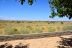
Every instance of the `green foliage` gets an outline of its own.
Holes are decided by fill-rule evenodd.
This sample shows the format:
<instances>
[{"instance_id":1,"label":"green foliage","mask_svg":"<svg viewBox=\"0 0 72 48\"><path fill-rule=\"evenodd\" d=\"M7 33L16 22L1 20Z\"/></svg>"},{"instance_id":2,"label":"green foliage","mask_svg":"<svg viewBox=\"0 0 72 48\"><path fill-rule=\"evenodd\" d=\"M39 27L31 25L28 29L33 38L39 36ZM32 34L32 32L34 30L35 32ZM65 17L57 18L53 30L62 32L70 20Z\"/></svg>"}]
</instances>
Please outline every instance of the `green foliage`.
<instances>
[{"instance_id":1,"label":"green foliage","mask_svg":"<svg viewBox=\"0 0 72 48\"><path fill-rule=\"evenodd\" d=\"M25 1L26 0L20 0L20 3L23 5Z\"/></svg>"},{"instance_id":2,"label":"green foliage","mask_svg":"<svg viewBox=\"0 0 72 48\"><path fill-rule=\"evenodd\" d=\"M31 5L33 4L33 0L28 0L28 4ZM21 5L23 5L25 1L26 0L20 0L19 3L20 1Z\"/></svg>"},{"instance_id":3,"label":"green foliage","mask_svg":"<svg viewBox=\"0 0 72 48\"><path fill-rule=\"evenodd\" d=\"M50 17L52 18L56 16L61 17L65 17L65 16L69 18L70 20L72 17L72 0L50 0L49 2L51 6L52 13Z\"/></svg>"},{"instance_id":4,"label":"green foliage","mask_svg":"<svg viewBox=\"0 0 72 48\"><path fill-rule=\"evenodd\" d=\"M33 4L33 0L28 0L28 4L31 5Z\"/></svg>"}]
</instances>

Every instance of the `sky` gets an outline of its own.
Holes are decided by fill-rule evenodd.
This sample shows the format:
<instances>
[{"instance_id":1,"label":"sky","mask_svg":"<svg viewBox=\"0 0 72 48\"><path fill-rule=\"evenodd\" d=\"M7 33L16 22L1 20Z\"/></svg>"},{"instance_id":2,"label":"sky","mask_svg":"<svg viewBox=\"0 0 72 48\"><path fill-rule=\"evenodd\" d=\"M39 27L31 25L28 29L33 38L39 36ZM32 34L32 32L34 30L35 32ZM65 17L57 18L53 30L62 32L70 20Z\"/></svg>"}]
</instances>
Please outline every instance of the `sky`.
<instances>
[{"instance_id":1,"label":"sky","mask_svg":"<svg viewBox=\"0 0 72 48\"><path fill-rule=\"evenodd\" d=\"M18 1L19 0L0 0L0 20L22 20L35 21L72 21L72 19L69 20L69 19L65 17L61 18L57 17L53 18L49 18L49 17L51 14L51 9L49 3L48 5L48 0L36 0L36 3L35 0L32 6L28 5L27 0L26 1L24 4L25 5L21 5Z\"/></svg>"}]
</instances>

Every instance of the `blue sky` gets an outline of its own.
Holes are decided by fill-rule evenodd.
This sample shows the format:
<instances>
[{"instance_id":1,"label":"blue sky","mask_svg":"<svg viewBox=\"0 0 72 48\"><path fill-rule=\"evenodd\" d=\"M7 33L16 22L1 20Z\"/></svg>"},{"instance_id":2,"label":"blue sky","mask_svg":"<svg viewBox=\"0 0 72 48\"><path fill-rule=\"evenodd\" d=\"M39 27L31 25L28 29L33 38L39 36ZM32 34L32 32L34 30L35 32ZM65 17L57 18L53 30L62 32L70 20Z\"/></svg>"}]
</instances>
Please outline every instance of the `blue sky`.
<instances>
[{"instance_id":1,"label":"blue sky","mask_svg":"<svg viewBox=\"0 0 72 48\"><path fill-rule=\"evenodd\" d=\"M30 7L27 3L27 1L23 4L25 5L21 5L17 0L0 0L0 20L30 20L28 21L33 20L33 21L35 20L39 21L37 20L42 21L72 21L72 19L70 20L67 18L66 17L62 18L57 17L53 18L49 18L49 16L51 12L50 5L48 4L48 0L37 0L37 2L33 2L35 3L31 6Z\"/></svg>"}]
</instances>

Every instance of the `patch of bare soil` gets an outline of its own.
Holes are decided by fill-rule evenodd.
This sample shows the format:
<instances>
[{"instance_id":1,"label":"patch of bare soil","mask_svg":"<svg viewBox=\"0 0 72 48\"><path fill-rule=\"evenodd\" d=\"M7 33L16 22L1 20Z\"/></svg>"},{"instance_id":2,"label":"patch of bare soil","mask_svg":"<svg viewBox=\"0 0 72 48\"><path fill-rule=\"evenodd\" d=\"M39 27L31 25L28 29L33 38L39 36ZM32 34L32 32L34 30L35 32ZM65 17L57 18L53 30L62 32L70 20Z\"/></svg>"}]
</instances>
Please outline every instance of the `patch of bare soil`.
<instances>
[{"instance_id":1,"label":"patch of bare soil","mask_svg":"<svg viewBox=\"0 0 72 48\"><path fill-rule=\"evenodd\" d=\"M57 48L58 44L58 40L59 41L62 39L59 37L45 37L43 38L34 39L30 39L24 40L25 39L19 40L14 40L8 41L0 42L0 45L12 46L12 48L15 48L17 45L17 48L19 47L23 48L21 47L28 48ZM72 35L67 35L63 36L60 37L63 37L67 38L72 37Z\"/></svg>"}]
</instances>

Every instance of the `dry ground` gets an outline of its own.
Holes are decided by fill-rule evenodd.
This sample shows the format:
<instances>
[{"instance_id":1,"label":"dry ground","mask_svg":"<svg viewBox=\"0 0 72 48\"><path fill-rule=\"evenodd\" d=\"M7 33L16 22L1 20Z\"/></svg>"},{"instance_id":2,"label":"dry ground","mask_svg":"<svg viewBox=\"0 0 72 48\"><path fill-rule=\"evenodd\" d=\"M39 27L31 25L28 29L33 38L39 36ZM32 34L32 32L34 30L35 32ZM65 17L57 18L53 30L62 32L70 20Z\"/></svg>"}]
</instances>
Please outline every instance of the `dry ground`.
<instances>
[{"instance_id":1,"label":"dry ground","mask_svg":"<svg viewBox=\"0 0 72 48\"><path fill-rule=\"evenodd\" d=\"M28 44L29 46L29 48L57 48L58 44L57 40L58 41L62 40L61 39L60 37L46 37L44 38L33 39L21 40L14 40L10 41L0 42L0 44L8 43L13 45L14 46L20 43L25 44L25 45ZM72 37L72 35L64 35L66 36L61 36L67 38L68 37Z\"/></svg>"}]
</instances>

